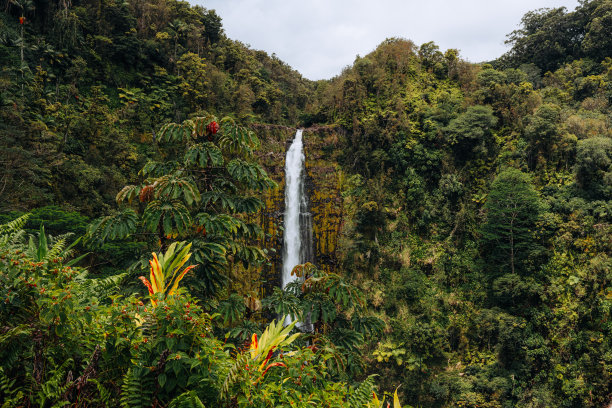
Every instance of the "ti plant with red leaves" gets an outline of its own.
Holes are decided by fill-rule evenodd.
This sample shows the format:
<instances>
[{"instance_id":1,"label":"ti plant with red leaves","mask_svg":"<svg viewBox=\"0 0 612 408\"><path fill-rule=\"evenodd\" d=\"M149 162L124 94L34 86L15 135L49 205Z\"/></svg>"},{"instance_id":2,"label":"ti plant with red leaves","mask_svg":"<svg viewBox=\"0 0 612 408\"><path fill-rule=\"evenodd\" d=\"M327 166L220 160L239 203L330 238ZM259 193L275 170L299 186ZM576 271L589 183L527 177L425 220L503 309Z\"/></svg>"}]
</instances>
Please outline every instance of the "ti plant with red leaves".
<instances>
[{"instance_id":1,"label":"ti plant with red leaves","mask_svg":"<svg viewBox=\"0 0 612 408\"><path fill-rule=\"evenodd\" d=\"M282 363L277 362L268 364L274 353L278 349L289 345L299 337L299 332L289 337L289 334L297 322L292 323L283 328L283 319L276 321L272 321L268 327L264 331L259 340L255 332L252 336L249 350L251 362L257 365L257 370L262 372L262 376L273 366L286 366Z\"/></svg>"},{"instance_id":2,"label":"ti plant with red leaves","mask_svg":"<svg viewBox=\"0 0 612 408\"><path fill-rule=\"evenodd\" d=\"M187 244L183 242L174 242L164 254L159 254L153 253L153 258L150 262L150 281L143 276L139 278L147 288L151 297L152 304L156 307L158 294L163 293L162 298L166 299L174 294L178 290L178 285L187 273L197 265L193 265L183 268L183 266L189 259L191 255L190 251L192 243Z\"/></svg>"}]
</instances>

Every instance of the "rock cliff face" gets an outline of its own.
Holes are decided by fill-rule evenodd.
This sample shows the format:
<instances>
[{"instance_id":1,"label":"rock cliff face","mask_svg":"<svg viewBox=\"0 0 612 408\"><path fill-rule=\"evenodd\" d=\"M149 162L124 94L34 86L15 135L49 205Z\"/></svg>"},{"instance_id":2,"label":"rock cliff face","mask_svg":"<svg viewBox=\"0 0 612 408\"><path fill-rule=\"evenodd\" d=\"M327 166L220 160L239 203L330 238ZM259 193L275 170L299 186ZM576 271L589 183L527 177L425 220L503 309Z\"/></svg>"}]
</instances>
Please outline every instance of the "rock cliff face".
<instances>
[{"instance_id":1,"label":"rock cliff face","mask_svg":"<svg viewBox=\"0 0 612 408\"><path fill-rule=\"evenodd\" d=\"M310 128L303 131L304 142L305 164L307 173L306 184L310 211L313 217L314 262L319 267L329 270L334 270L338 264L339 254L338 245L343 223L343 203L341 193L343 176L336 159L338 155L338 137L335 131L329 128ZM264 265L259 273L263 286L257 289L261 295L269 293L274 286L279 286L282 267L284 200L285 188L284 169L286 152L295 136L295 129L285 127L268 125L252 125L261 140L261 147L258 151L258 160L278 186L263 197L266 207L260 214L259 222L266 235L260 246L269 250L270 261L268 265Z\"/></svg>"},{"instance_id":2,"label":"rock cliff face","mask_svg":"<svg viewBox=\"0 0 612 408\"><path fill-rule=\"evenodd\" d=\"M307 189L310 211L313 215L314 260L317 266L327 270L335 270L338 263L338 243L343 224L343 202L341 194L341 189L343 178L342 172L336 160L339 153L337 136L332 129L324 128L317 129L307 129L304 134L305 163L307 174Z\"/></svg>"}]
</instances>

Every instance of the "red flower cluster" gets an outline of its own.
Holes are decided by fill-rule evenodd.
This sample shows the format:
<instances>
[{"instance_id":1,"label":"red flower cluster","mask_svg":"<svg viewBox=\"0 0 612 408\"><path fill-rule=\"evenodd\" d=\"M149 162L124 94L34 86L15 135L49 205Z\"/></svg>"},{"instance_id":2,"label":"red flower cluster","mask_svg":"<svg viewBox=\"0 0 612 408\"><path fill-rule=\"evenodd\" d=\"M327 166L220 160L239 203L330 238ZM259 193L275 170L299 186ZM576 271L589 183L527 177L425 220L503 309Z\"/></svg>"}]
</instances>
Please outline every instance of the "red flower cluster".
<instances>
[{"instance_id":1,"label":"red flower cluster","mask_svg":"<svg viewBox=\"0 0 612 408\"><path fill-rule=\"evenodd\" d=\"M216 134L219 129L220 128L218 123L214 121L211 121L206 127L207 132L211 134Z\"/></svg>"},{"instance_id":2,"label":"red flower cluster","mask_svg":"<svg viewBox=\"0 0 612 408\"><path fill-rule=\"evenodd\" d=\"M23 25L25 21L25 17L19 17L19 21L20 25Z\"/></svg>"},{"instance_id":3,"label":"red flower cluster","mask_svg":"<svg viewBox=\"0 0 612 408\"><path fill-rule=\"evenodd\" d=\"M154 193L155 187L152 183L152 185L148 185L142 188L139 194L139 200L142 202L147 202L154 198Z\"/></svg>"}]
</instances>

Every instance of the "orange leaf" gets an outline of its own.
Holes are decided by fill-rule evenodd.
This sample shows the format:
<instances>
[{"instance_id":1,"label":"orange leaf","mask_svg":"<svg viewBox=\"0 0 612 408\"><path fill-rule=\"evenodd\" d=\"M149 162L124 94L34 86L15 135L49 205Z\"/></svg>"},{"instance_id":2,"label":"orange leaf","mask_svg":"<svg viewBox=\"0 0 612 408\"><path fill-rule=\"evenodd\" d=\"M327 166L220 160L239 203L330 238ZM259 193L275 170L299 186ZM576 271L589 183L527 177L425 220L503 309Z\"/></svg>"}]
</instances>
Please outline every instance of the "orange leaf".
<instances>
[{"instance_id":1,"label":"orange leaf","mask_svg":"<svg viewBox=\"0 0 612 408\"><path fill-rule=\"evenodd\" d=\"M144 276L140 276L139 278L148 289L150 295L152 295L154 294L153 289L150 283Z\"/></svg>"},{"instance_id":2,"label":"orange leaf","mask_svg":"<svg viewBox=\"0 0 612 408\"><path fill-rule=\"evenodd\" d=\"M181 272L181 273L177 279L177 283L178 282L183 279L183 278L187 272L188 272L192 269L196 267L198 265L192 265L187 267Z\"/></svg>"},{"instance_id":3,"label":"orange leaf","mask_svg":"<svg viewBox=\"0 0 612 408\"><path fill-rule=\"evenodd\" d=\"M154 292L150 282L143 276L140 276L139 278L147 288L149 292L149 293L152 297L154 294ZM152 298L151 300L154 306L157 304L156 300Z\"/></svg>"},{"instance_id":4,"label":"orange leaf","mask_svg":"<svg viewBox=\"0 0 612 408\"><path fill-rule=\"evenodd\" d=\"M164 290L163 285L164 287L162 267L159 261L156 253L152 253L154 259L149 261L151 266L151 272L150 277L154 292L155 293L160 292Z\"/></svg>"},{"instance_id":5,"label":"orange leaf","mask_svg":"<svg viewBox=\"0 0 612 408\"><path fill-rule=\"evenodd\" d=\"M268 365L262 374L262 378L264 376L271 367L278 366L287 367L286 364L285 364L281 362L276 362Z\"/></svg>"},{"instance_id":6,"label":"orange leaf","mask_svg":"<svg viewBox=\"0 0 612 408\"><path fill-rule=\"evenodd\" d=\"M176 279L173 285L168 293L168 295L172 295L177 288L179 283L183 278L187 272L196 267L198 265L192 265L190 266L185 268Z\"/></svg>"}]
</instances>

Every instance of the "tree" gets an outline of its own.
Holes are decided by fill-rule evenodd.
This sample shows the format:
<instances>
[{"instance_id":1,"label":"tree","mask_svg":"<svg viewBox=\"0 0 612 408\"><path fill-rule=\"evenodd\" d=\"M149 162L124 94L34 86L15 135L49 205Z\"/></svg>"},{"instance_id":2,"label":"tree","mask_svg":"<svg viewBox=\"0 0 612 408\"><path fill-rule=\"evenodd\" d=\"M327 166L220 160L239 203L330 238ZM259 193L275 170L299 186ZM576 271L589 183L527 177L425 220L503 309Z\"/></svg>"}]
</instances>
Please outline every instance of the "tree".
<instances>
[{"instance_id":1,"label":"tree","mask_svg":"<svg viewBox=\"0 0 612 408\"><path fill-rule=\"evenodd\" d=\"M577 182L580 187L590 195L597 197L606 197L609 199L612 192L612 139L604 137L595 137L579 141L577 147L576 164L575 169Z\"/></svg>"},{"instance_id":2,"label":"tree","mask_svg":"<svg viewBox=\"0 0 612 408\"><path fill-rule=\"evenodd\" d=\"M559 106L552 104L545 104L540 106L533 116L529 119L529 123L525 130L525 136L529 144L529 155L528 162L531 169L538 168L540 164L544 165L547 161L552 159L555 147L558 143L560 136L559 126L561 110Z\"/></svg>"},{"instance_id":3,"label":"tree","mask_svg":"<svg viewBox=\"0 0 612 408\"><path fill-rule=\"evenodd\" d=\"M159 151L159 160L151 160L139 171L143 179L140 184L125 186L117 195L116 200L121 209L108 216L102 217L90 225L88 234L91 239L101 241L124 239L131 236L148 243L149 249L161 248L165 250L175 240L192 242L193 261L199 265L195 272L200 291L208 295L214 294L228 279L228 273L236 264L242 264L246 268L251 265L260 265L266 258L266 253L254 244L264 235L259 226L248 221L248 215L258 212L265 204L257 197L260 192L275 186L262 167L252 161L252 154L259 141L253 132L237 124L229 117L222 118L219 125L215 117L209 115L163 126L157 136Z\"/></svg>"},{"instance_id":4,"label":"tree","mask_svg":"<svg viewBox=\"0 0 612 408\"><path fill-rule=\"evenodd\" d=\"M489 261L491 266L501 272L509 267L512 274L525 272L525 262L530 249L534 243L532 231L538 218L541 207L538 195L533 186L528 175L514 168L509 168L501 172L492 183L491 189L484 207L486 212L486 220L481 229L483 249L483 256Z\"/></svg>"},{"instance_id":5,"label":"tree","mask_svg":"<svg viewBox=\"0 0 612 408\"><path fill-rule=\"evenodd\" d=\"M203 24L205 30L205 34L208 41L212 44L218 43L223 36L223 32L222 23L221 17L216 14L215 10L208 10L202 9L202 16L200 20ZM196 10L199 6L195 6Z\"/></svg>"},{"instance_id":6,"label":"tree","mask_svg":"<svg viewBox=\"0 0 612 408\"><path fill-rule=\"evenodd\" d=\"M590 17L592 17L586 26L586 34L583 39L581 44L585 54L597 61L601 61L610 55L610 49L612 49L612 4L608 1L599 1L593 2L597 5Z\"/></svg>"},{"instance_id":7,"label":"tree","mask_svg":"<svg viewBox=\"0 0 612 408\"><path fill-rule=\"evenodd\" d=\"M565 7L540 9L526 13L521 20L521 28L508 34L506 44L512 45L512 49L505 54L498 60L502 65L517 67L524 63L533 63L545 72L555 70L562 64L572 60L586 57L599 62L609 55L610 45L610 30L612 18L612 7L608 0L591 0L580 2L575 11L568 13Z\"/></svg>"},{"instance_id":8,"label":"tree","mask_svg":"<svg viewBox=\"0 0 612 408\"><path fill-rule=\"evenodd\" d=\"M573 38L578 28L573 18L573 13L567 13L564 7L550 9L540 9L526 13L521 20L522 27L507 36L506 44L512 45L512 49L502 57L512 65L517 66L523 63L533 63L544 71L553 70L571 56L578 57L579 45Z\"/></svg>"},{"instance_id":9,"label":"tree","mask_svg":"<svg viewBox=\"0 0 612 408\"><path fill-rule=\"evenodd\" d=\"M182 79L179 85L183 95L190 105L191 110L195 112L203 108L206 100L207 74L207 66L204 59L193 53L188 52L182 55L177 62L177 67Z\"/></svg>"},{"instance_id":10,"label":"tree","mask_svg":"<svg viewBox=\"0 0 612 408\"><path fill-rule=\"evenodd\" d=\"M431 71L439 78L445 78L447 71L446 59L445 61L444 55L439 49L439 47L433 42L428 42L421 45L418 52L419 58L420 56L422 66L426 69Z\"/></svg>"},{"instance_id":11,"label":"tree","mask_svg":"<svg viewBox=\"0 0 612 408\"><path fill-rule=\"evenodd\" d=\"M444 131L450 144L454 146L455 155L461 162L466 160L475 153L485 155L489 153L489 147L492 142L492 128L496 125L498 121L490 107L486 106L471 106L463 113L451 121Z\"/></svg>"}]
</instances>

